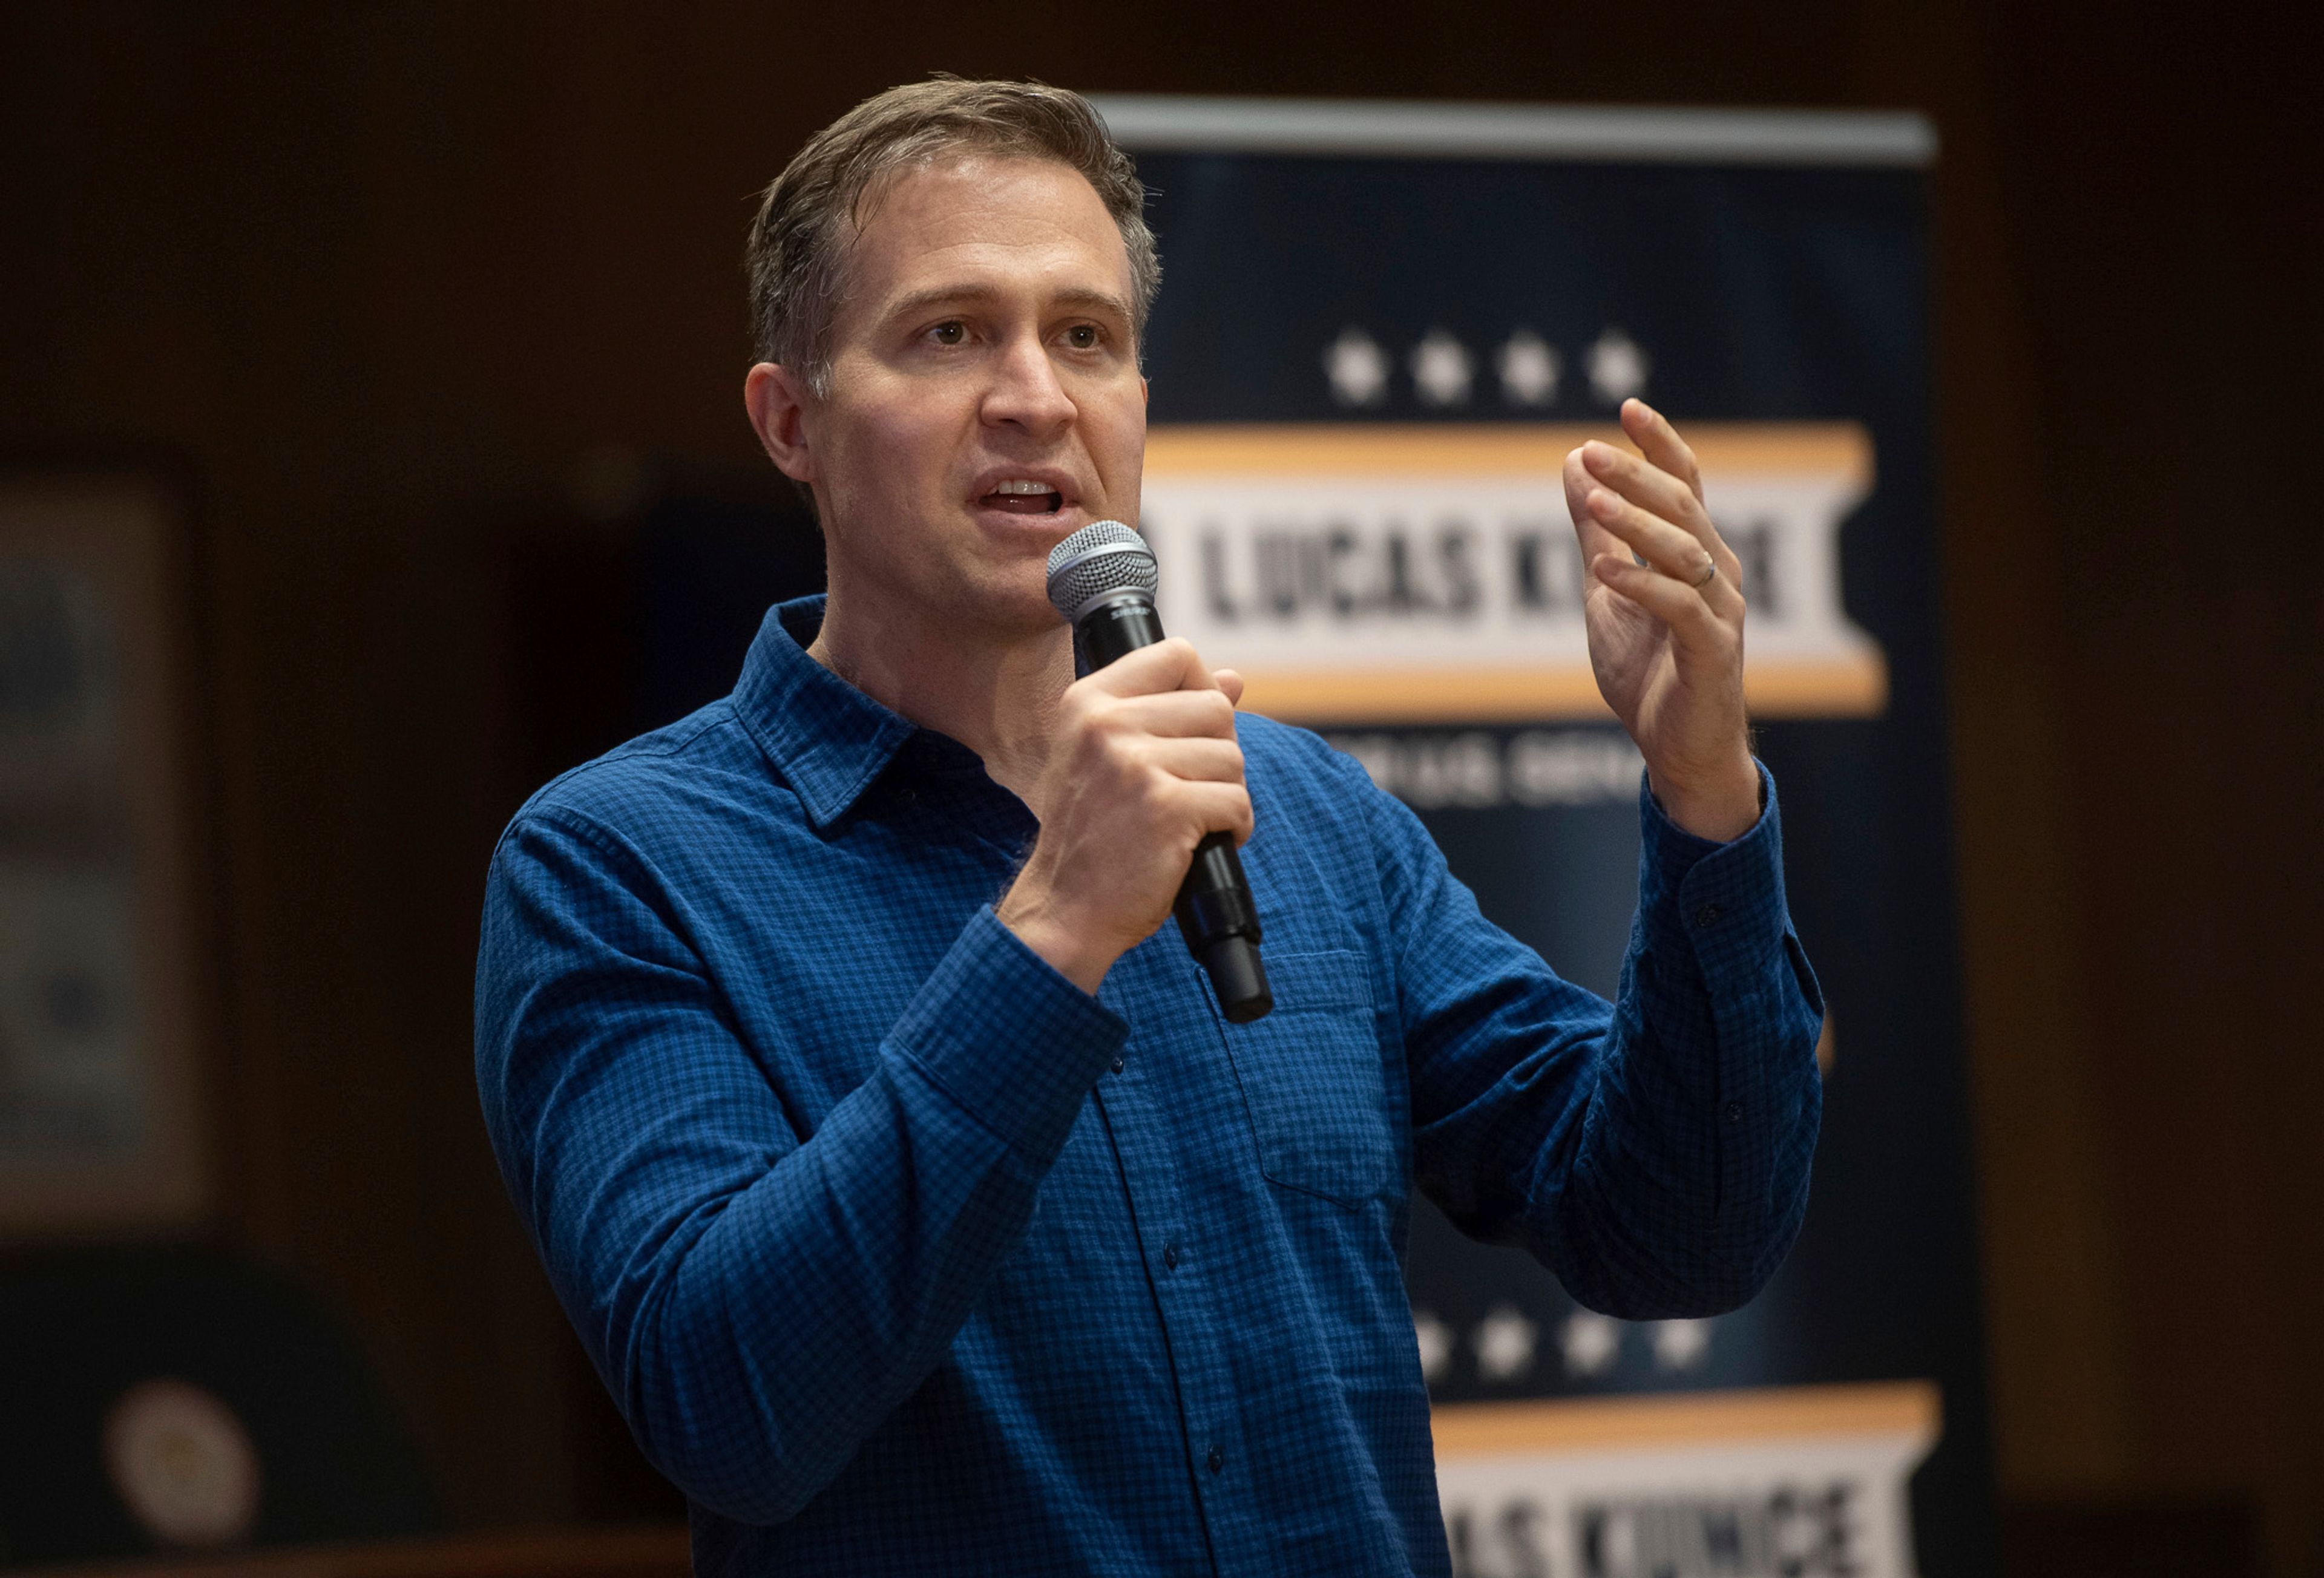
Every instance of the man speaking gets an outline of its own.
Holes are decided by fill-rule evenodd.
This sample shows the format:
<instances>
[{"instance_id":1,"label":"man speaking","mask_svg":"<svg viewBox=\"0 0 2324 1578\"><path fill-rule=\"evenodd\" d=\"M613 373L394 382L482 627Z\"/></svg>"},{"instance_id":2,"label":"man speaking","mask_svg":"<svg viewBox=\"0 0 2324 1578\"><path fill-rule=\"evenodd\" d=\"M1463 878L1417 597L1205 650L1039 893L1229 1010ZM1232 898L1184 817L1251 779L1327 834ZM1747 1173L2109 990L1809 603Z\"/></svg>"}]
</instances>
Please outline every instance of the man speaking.
<instances>
[{"instance_id":1,"label":"man speaking","mask_svg":"<svg viewBox=\"0 0 2324 1578\"><path fill-rule=\"evenodd\" d=\"M1742 1304L1775 1270L1801 1221L1817 1124L1819 995L1785 915L1774 789L1747 745L1738 564L1707 518L1691 453L1664 418L1634 400L1621 417L1637 451L1593 443L1568 458L1564 485L1591 574L1586 619L1598 683L1643 753L1641 903L1617 1004L1594 998L1484 919L1413 816L1314 736L1235 711L1241 683L1178 640L1141 647L1076 681L1071 632L1046 595L1049 552L1083 526L1138 519L1146 407L1139 337L1160 274L1133 167L1079 96L1038 85L939 79L881 94L813 138L768 190L748 247L756 347L747 411L774 464L813 493L827 546L829 593L770 611L731 696L558 779L517 815L491 865L477 986L478 1080L499 1161L565 1306L645 1453L690 1498L697 1569L713 1573L1445 1573L1427 1403L1400 1266L1416 1183L1469 1234L1527 1248L1585 1304L1628 1318L1710 1315ZM1275 1008L1231 1023L1167 919L1197 843L1217 830L1240 839Z\"/></svg>"}]
</instances>

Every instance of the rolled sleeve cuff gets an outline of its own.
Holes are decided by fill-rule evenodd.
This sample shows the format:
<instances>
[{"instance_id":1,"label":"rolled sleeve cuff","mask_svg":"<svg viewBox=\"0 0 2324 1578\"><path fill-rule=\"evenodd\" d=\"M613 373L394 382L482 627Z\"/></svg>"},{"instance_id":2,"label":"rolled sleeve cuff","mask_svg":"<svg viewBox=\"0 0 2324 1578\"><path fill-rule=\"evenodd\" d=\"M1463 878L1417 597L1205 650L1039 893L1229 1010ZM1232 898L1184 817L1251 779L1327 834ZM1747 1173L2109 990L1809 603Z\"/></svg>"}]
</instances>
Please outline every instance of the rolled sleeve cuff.
<instances>
[{"instance_id":1,"label":"rolled sleeve cuff","mask_svg":"<svg viewBox=\"0 0 2324 1578\"><path fill-rule=\"evenodd\" d=\"M1091 1089L1127 1041L1127 1023L1069 981L1029 948L986 906L973 917L892 1031L890 1044L952 1101L1007 1143L1045 1166L1060 1152Z\"/></svg>"},{"instance_id":2,"label":"rolled sleeve cuff","mask_svg":"<svg viewBox=\"0 0 2324 1578\"><path fill-rule=\"evenodd\" d=\"M1724 845L1692 837L1669 821L1644 790L1640 922L1654 965L1653 1001L1646 1009L1667 1048L1681 1052L1679 1081L1692 1097L1708 1104L1717 1177L1714 1241L1728 1278L1722 1299L1748 1298L1761 1287L1797 1231L1821 1106L1812 1048L1822 1011L1820 990L1791 930L1783 874L1779 805L1771 775L1760 766L1762 813L1749 831Z\"/></svg>"},{"instance_id":3,"label":"rolled sleeve cuff","mask_svg":"<svg viewBox=\"0 0 2324 1578\"><path fill-rule=\"evenodd\" d=\"M1650 948L1665 958L1692 956L1708 983L1738 969L1753 969L1781 944L1789 926L1782 864L1780 808L1775 783L1764 765L1758 763L1762 812L1749 830L1724 845L1694 836L1674 824L1655 802L1642 775L1640 793L1643 839L1640 872L1640 915Z\"/></svg>"}]
</instances>

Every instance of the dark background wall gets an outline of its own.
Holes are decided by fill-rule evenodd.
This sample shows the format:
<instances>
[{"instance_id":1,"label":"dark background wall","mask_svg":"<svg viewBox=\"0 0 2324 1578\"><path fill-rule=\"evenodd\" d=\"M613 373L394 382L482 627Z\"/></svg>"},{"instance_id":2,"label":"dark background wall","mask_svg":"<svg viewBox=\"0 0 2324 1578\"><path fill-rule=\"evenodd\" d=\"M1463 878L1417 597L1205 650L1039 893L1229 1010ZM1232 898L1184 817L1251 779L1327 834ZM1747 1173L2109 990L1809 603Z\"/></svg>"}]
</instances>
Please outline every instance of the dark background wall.
<instances>
[{"instance_id":1,"label":"dark background wall","mask_svg":"<svg viewBox=\"0 0 2324 1578\"><path fill-rule=\"evenodd\" d=\"M871 91L936 68L1115 90L1920 108L1936 119L1941 436L1963 907L2001 1487L2021 1507L2218 1500L2259 1509L2274 1573L2324 1571L2324 1056L2304 965L2317 950L2324 527L2314 503L2324 159L2296 41L2246 8L2229 25L2186 6L1682 0L1646 10L1496 3L1444 10L1244 5L1154 15L1090 6L67 5L0 8L0 443L21 451L161 456L191 478L208 553L193 599L208 635L215 909L226 1004L216 1040L225 1236L299 1273L346 1312L414 1430L449 1515L467 1527L652 1511L503 1197L475 1115L467 988L481 875L493 833L541 766L515 607L563 594L543 566L603 558L589 522L639 455L747 463L739 243L752 196L808 132ZM616 672L603 650L572 640L567 689Z\"/></svg>"}]
</instances>

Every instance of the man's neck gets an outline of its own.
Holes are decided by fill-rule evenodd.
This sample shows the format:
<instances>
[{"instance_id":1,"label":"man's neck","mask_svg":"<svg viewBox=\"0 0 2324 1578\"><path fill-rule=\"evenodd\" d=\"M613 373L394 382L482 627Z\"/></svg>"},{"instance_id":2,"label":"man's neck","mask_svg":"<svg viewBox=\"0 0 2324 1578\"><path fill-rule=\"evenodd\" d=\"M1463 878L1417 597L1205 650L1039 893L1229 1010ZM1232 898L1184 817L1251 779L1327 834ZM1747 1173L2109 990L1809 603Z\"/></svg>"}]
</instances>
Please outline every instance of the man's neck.
<instances>
[{"instance_id":1,"label":"man's neck","mask_svg":"<svg viewBox=\"0 0 2324 1578\"><path fill-rule=\"evenodd\" d=\"M1057 701L1074 677L1071 633L1064 625L1012 637L895 609L881 600L852 600L835 589L826 605L825 620L807 653L830 670L910 721L957 739L983 759L988 775L1040 812L1034 791L1047 761Z\"/></svg>"}]
</instances>

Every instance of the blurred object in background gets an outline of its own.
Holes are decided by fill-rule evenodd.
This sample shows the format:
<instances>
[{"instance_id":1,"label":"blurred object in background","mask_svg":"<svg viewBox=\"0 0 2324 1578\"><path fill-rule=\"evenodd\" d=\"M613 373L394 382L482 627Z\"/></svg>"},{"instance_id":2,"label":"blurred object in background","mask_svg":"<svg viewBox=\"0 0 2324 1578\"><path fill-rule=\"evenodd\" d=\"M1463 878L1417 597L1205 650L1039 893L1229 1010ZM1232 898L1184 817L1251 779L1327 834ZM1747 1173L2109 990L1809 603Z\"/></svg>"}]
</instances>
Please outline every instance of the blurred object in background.
<instances>
[{"instance_id":1,"label":"blurred object in background","mask_svg":"<svg viewBox=\"0 0 2324 1578\"><path fill-rule=\"evenodd\" d=\"M23 1252L0 1259L0 1396L7 1399L0 1436L0 1566L415 1535L435 1529L439 1520L412 1450L339 1322L310 1298L235 1257L205 1250L126 1247Z\"/></svg>"},{"instance_id":2,"label":"blurred object in background","mask_svg":"<svg viewBox=\"0 0 2324 1578\"><path fill-rule=\"evenodd\" d=\"M189 551L181 502L166 484L129 472L21 466L0 470L0 1234L184 1225L198 1221L210 1205L202 1003L187 860L192 798L187 763L196 741L187 595Z\"/></svg>"},{"instance_id":3,"label":"blurred object in background","mask_svg":"<svg viewBox=\"0 0 2324 1578\"><path fill-rule=\"evenodd\" d=\"M14 467L0 472L0 1235L97 1227L182 1227L210 1206L202 1004L188 869L194 692L189 627L189 542L181 501L168 485L136 474L63 467Z\"/></svg>"}]
</instances>

